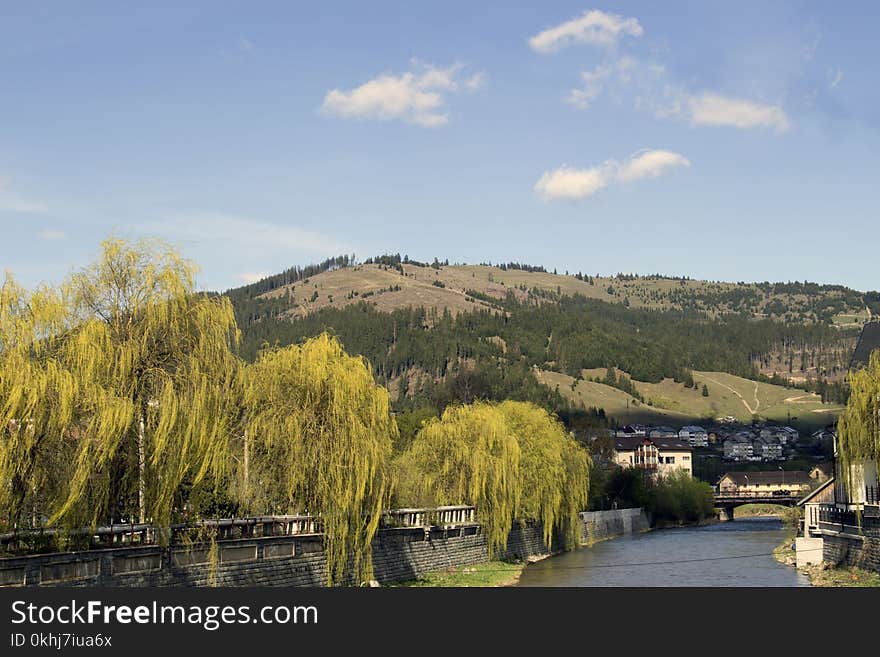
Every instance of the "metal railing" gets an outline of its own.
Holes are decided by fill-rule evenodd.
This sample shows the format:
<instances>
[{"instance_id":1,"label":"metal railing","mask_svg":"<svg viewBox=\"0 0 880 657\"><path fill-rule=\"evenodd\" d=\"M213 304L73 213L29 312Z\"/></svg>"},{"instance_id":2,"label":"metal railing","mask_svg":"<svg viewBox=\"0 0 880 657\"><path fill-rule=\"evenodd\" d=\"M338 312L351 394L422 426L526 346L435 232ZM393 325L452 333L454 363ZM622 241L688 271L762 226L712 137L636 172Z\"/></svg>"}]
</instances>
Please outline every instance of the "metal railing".
<instances>
[{"instance_id":1,"label":"metal railing","mask_svg":"<svg viewBox=\"0 0 880 657\"><path fill-rule=\"evenodd\" d=\"M715 497L718 498L782 498L797 497L801 495L803 491L799 489L788 489L773 491L757 491L753 489L737 488L739 489L727 489L716 492Z\"/></svg>"},{"instance_id":2,"label":"metal railing","mask_svg":"<svg viewBox=\"0 0 880 657\"><path fill-rule=\"evenodd\" d=\"M869 528L880 527L880 517L866 513L864 509L859 509L845 508L835 505L819 505L819 518L820 528L823 523L829 525L836 525L842 527Z\"/></svg>"},{"instance_id":3,"label":"metal railing","mask_svg":"<svg viewBox=\"0 0 880 657\"><path fill-rule=\"evenodd\" d=\"M0 553L12 554L45 551L51 549L75 549L79 550L154 545L159 543L176 544L222 540L319 534L323 532L323 520L321 516L303 515L279 515L238 518L211 519L175 524L165 528L146 523L120 523L104 526L71 530L52 528L25 530L0 534ZM379 527L389 528L438 526L447 527L476 524L475 506L456 505L432 508L390 509L383 512Z\"/></svg>"}]
</instances>

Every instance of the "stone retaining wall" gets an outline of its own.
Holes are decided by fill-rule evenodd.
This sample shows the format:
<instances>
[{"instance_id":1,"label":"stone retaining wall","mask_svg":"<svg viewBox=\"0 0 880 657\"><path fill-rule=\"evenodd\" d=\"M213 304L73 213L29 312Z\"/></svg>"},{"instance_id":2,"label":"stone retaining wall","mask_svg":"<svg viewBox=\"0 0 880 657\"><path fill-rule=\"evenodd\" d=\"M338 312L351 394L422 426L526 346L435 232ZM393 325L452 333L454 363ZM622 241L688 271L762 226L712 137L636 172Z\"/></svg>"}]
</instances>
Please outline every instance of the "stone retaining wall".
<instances>
[{"instance_id":1,"label":"stone retaining wall","mask_svg":"<svg viewBox=\"0 0 880 657\"><path fill-rule=\"evenodd\" d=\"M848 566L854 566L880 573L880 527L863 528L862 535L843 533L823 533L823 560L833 564L844 564Z\"/></svg>"},{"instance_id":2,"label":"stone retaining wall","mask_svg":"<svg viewBox=\"0 0 880 657\"><path fill-rule=\"evenodd\" d=\"M212 556L209 545L198 545L188 549L176 546L165 548L157 546L127 547L0 559L0 586L97 586L136 587L190 586L323 586L326 580L326 565L321 534L310 534L219 541ZM414 579L425 573L455 566L474 565L489 560L486 539L479 525L471 524L454 528L424 527L389 528L380 530L373 542L374 577L382 584ZM647 528L647 520L640 509L584 513L584 537L607 537ZM549 553L539 524L516 525L510 533L506 549L496 557L521 559Z\"/></svg>"},{"instance_id":3,"label":"stone retaining wall","mask_svg":"<svg viewBox=\"0 0 880 657\"><path fill-rule=\"evenodd\" d=\"M579 514L583 523L582 541L588 545L599 541L618 536L650 530L650 520L643 508L630 508L605 511L583 512Z\"/></svg>"}]
</instances>

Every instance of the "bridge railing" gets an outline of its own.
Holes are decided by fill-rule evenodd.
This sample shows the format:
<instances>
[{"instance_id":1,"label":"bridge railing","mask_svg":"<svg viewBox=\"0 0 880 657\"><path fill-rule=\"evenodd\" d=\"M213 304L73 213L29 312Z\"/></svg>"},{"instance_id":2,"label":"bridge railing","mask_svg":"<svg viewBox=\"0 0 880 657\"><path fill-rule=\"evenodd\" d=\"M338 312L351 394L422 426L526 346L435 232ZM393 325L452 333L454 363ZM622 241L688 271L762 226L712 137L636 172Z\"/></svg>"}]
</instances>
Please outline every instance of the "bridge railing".
<instances>
[{"instance_id":1,"label":"bridge railing","mask_svg":"<svg viewBox=\"0 0 880 657\"><path fill-rule=\"evenodd\" d=\"M715 495L716 499L733 498L781 498L785 499L793 497L798 497L802 495L802 491L796 490L768 491L757 491L753 489L744 489L728 489L716 492Z\"/></svg>"},{"instance_id":2,"label":"bridge railing","mask_svg":"<svg viewBox=\"0 0 880 657\"><path fill-rule=\"evenodd\" d=\"M321 516L305 515L277 515L237 518L209 519L173 524L169 527L160 527L147 523L123 523L72 530L49 528L12 532L0 534L0 553L12 554L50 551L54 549L97 549L125 546L151 545L161 543L176 544L250 538L319 534L323 532L323 520ZM433 508L390 509L383 512L379 526L389 528L396 527L455 526L476 524L475 506L456 505Z\"/></svg>"}]
</instances>

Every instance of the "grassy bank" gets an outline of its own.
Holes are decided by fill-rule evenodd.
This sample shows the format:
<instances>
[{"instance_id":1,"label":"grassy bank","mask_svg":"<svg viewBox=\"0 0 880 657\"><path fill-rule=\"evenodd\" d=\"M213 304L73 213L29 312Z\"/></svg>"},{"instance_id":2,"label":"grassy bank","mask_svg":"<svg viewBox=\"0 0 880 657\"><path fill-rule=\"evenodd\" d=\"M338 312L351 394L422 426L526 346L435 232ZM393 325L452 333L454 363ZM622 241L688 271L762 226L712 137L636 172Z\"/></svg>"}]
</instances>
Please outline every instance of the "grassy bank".
<instances>
[{"instance_id":1,"label":"grassy bank","mask_svg":"<svg viewBox=\"0 0 880 657\"><path fill-rule=\"evenodd\" d=\"M831 566L827 564L803 567L798 570L808 576L812 585L818 587L880 587L880 574L854 567L842 566ZM789 566L796 567L796 558L795 551L790 548L794 538L790 537L775 549L773 555L776 560Z\"/></svg>"},{"instance_id":2,"label":"grassy bank","mask_svg":"<svg viewBox=\"0 0 880 657\"><path fill-rule=\"evenodd\" d=\"M476 565L452 567L444 570L427 573L414 580L391 585L397 587L497 587L514 585L518 580L526 563L513 563L501 561L491 561Z\"/></svg>"},{"instance_id":3,"label":"grassy bank","mask_svg":"<svg viewBox=\"0 0 880 657\"><path fill-rule=\"evenodd\" d=\"M772 516L779 517L783 517L787 508L781 505L773 504L746 504L736 508L734 512L736 518L755 517L768 517Z\"/></svg>"},{"instance_id":4,"label":"grassy bank","mask_svg":"<svg viewBox=\"0 0 880 657\"><path fill-rule=\"evenodd\" d=\"M828 568L813 566L802 570L809 576L813 586L826 587L880 587L880 574L854 567L841 566Z\"/></svg>"}]
</instances>

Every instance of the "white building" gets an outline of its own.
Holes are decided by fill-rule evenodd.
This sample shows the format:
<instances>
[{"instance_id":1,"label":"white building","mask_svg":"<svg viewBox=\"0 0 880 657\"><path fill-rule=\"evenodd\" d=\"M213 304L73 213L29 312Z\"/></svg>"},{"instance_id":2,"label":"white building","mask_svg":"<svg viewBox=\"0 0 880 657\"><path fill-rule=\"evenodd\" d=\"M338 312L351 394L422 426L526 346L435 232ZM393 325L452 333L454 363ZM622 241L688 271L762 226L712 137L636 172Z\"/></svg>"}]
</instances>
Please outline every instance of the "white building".
<instances>
[{"instance_id":1,"label":"white building","mask_svg":"<svg viewBox=\"0 0 880 657\"><path fill-rule=\"evenodd\" d=\"M708 432L700 426L690 425L681 428L678 434L680 440L689 444L694 447L703 447L708 446Z\"/></svg>"},{"instance_id":2,"label":"white building","mask_svg":"<svg viewBox=\"0 0 880 657\"><path fill-rule=\"evenodd\" d=\"M723 444L724 458L731 460L747 460L752 458L754 454L752 441L747 437L739 435L735 435L727 439Z\"/></svg>"},{"instance_id":3,"label":"white building","mask_svg":"<svg viewBox=\"0 0 880 657\"><path fill-rule=\"evenodd\" d=\"M670 439L653 439L646 437L620 437L615 440L614 457L614 462L621 467L631 467L643 470L650 476L655 478L665 476L677 470L684 470L688 475L693 476L692 447L676 438Z\"/></svg>"}]
</instances>

